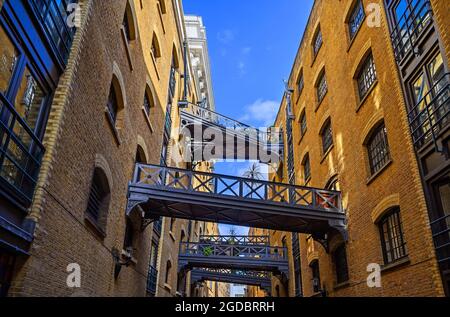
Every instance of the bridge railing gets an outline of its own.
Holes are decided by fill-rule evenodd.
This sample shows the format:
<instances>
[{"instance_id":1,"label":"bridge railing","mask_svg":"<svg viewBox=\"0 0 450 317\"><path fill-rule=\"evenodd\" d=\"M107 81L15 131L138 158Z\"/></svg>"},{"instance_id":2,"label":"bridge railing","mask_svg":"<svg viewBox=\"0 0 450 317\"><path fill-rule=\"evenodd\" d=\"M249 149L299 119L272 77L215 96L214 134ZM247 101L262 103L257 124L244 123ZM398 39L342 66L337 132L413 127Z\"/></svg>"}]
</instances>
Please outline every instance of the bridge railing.
<instances>
[{"instance_id":1,"label":"bridge railing","mask_svg":"<svg viewBox=\"0 0 450 317\"><path fill-rule=\"evenodd\" d=\"M260 271L238 270L232 269L216 268L197 268L193 270L196 273L205 274L205 275L209 274L228 275L243 277L249 278L266 279L270 279L271 275L269 272L264 271Z\"/></svg>"},{"instance_id":2,"label":"bridge railing","mask_svg":"<svg viewBox=\"0 0 450 317\"><path fill-rule=\"evenodd\" d=\"M210 243L229 244L237 244L258 245L268 245L270 244L269 240L269 236L250 236L230 235L204 235L199 237L200 242Z\"/></svg>"},{"instance_id":3,"label":"bridge railing","mask_svg":"<svg viewBox=\"0 0 450 317\"><path fill-rule=\"evenodd\" d=\"M193 104L189 103L186 108L181 109L181 116L184 113L192 115L205 121L210 123L240 134L248 136L251 139L255 140L259 142L273 144L283 144L283 136L281 131L271 131L270 127L266 132L233 119L206 108Z\"/></svg>"},{"instance_id":4,"label":"bridge railing","mask_svg":"<svg viewBox=\"0 0 450 317\"><path fill-rule=\"evenodd\" d=\"M316 211L320 211L336 213L343 213L341 198L341 193L336 191L265 181L225 175L208 173L154 165L137 164L134 174L132 186L148 187L166 190L196 194L208 195L213 197L234 198L244 201L261 201L280 205L291 206Z\"/></svg>"},{"instance_id":5,"label":"bridge railing","mask_svg":"<svg viewBox=\"0 0 450 317\"><path fill-rule=\"evenodd\" d=\"M182 242L180 245L180 256L211 257L243 258L250 259L254 259L282 261L287 260L287 248L283 247L252 245L238 244L234 245L230 244L202 243L203 242Z\"/></svg>"}]
</instances>

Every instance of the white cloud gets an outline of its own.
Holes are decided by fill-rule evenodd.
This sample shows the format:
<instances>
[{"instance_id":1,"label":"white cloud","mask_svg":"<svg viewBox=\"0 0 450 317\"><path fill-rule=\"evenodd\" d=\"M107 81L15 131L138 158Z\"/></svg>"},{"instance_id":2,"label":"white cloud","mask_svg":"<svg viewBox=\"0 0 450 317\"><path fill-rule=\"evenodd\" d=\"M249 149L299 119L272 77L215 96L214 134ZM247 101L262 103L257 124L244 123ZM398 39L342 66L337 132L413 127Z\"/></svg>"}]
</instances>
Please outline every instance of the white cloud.
<instances>
[{"instance_id":1,"label":"white cloud","mask_svg":"<svg viewBox=\"0 0 450 317\"><path fill-rule=\"evenodd\" d=\"M235 38L234 33L232 30L226 29L219 32L218 32L217 36L218 40L224 44L228 44L231 43L234 39Z\"/></svg>"},{"instance_id":2,"label":"white cloud","mask_svg":"<svg viewBox=\"0 0 450 317\"><path fill-rule=\"evenodd\" d=\"M250 53L252 49L251 47L244 47L242 50L242 54L245 55L251 54Z\"/></svg>"},{"instance_id":3,"label":"white cloud","mask_svg":"<svg viewBox=\"0 0 450 317\"><path fill-rule=\"evenodd\" d=\"M245 62L241 61L239 61L238 66L238 70L239 68L240 75L245 75L247 73L246 70L246 66Z\"/></svg>"},{"instance_id":4,"label":"white cloud","mask_svg":"<svg viewBox=\"0 0 450 317\"><path fill-rule=\"evenodd\" d=\"M247 106L246 105L244 115L240 119L240 121L252 121L254 125L257 124L267 127L271 126L274 122L278 111L279 105L278 101L266 100L259 99L252 104Z\"/></svg>"}]
</instances>

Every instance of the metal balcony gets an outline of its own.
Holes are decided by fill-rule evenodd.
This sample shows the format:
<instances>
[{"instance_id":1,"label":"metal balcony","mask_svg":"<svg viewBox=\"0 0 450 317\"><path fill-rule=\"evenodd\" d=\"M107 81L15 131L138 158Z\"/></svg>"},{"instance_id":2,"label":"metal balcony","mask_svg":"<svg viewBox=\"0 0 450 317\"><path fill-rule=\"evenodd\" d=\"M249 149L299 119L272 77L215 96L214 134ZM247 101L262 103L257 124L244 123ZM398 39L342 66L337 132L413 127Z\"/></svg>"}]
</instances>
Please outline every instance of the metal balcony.
<instances>
[{"instance_id":1,"label":"metal balcony","mask_svg":"<svg viewBox=\"0 0 450 317\"><path fill-rule=\"evenodd\" d=\"M276 132L269 129L265 131L252 127L208 109L197 105L189 104L180 110L181 122L180 133L188 137L187 148L193 156L195 161L206 161L214 159L232 159L259 160L264 163L269 163L269 158L272 154L277 160L281 160L283 156L283 136L281 132ZM205 157L204 148L216 148L213 154L209 153L209 157ZM222 141L218 141L216 136L211 140L210 133L216 133L222 137ZM268 155L261 156L262 151ZM209 128L209 132L205 133Z\"/></svg>"},{"instance_id":2,"label":"metal balcony","mask_svg":"<svg viewBox=\"0 0 450 317\"><path fill-rule=\"evenodd\" d=\"M346 219L342 206L340 192L237 177L152 165L137 164L132 181L129 185L127 214L129 215L134 209L143 210L142 215L146 219L153 219L162 216L253 227L312 234L318 238L324 238L332 229L341 232L346 239L345 223Z\"/></svg>"},{"instance_id":3,"label":"metal balcony","mask_svg":"<svg viewBox=\"0 0 450 317\"><path fill-rule=\"evenodd\" d=\"M261 271L248 271L225 269L216 269L200 268L196 268L191 271L191 284L200 283L206 281L210 281L244 285L257 286L264 290L270 294L271 286L271 274L267 272Z\"/></svg>"},{"instance_id":4,"label":"metal balcony","mask_svg":"<svg viewBox=\"0 0 450 317\"><path fill-rule=\"evenodd\" d=\"M446 73L432 88L411 110L408 115L412 137L416 149L419 149L432 140L438 148L437 141L442 131L449 127L450 99L450 73Z\"/></svg>"},{"instance_id":5,"label":"metal balcony","mask_svg":"<svg viewBox=\"0 0 450 317\"><path fill-rule=\"evenodd\" d=\"M432 8L429 0L419 0L410 2L405 0L405 11L399 16L397 18L391 34L391 38L394 50L396 60L399 63L412 51L416 53L414 48L416 47L423 32L432 21Z\"/></svg>"},{"instance_id":6,"label":"metal balcony","mask_svg":"<svg viewBox=\"0 0 450 317\"><path fill-rule=\"evenodd\" d=\"M194 268L229 269L233 270L262 271L272 272L277 275L288 274L288 268L287 248L267 245L261 245L233 244L227 243L223 244L211 242L184 242L180 244L180 250L178 262L180 271L190 270Z\"/></svg>"}]
</instances>

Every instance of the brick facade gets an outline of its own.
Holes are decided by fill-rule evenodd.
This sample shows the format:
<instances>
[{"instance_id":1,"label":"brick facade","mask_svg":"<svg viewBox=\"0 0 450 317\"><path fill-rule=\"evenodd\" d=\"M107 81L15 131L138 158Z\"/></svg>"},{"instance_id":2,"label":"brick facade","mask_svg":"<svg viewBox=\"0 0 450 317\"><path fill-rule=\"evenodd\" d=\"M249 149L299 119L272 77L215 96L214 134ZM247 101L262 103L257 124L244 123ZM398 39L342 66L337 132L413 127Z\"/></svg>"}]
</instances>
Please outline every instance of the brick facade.
<instances>
[{"instance_id":1,"label":"brick facade","mask_svg":"<svg viewBox=\"0 0 450 317\"><path fill-rule=\"evenodd\" d=\"M311 262L315 259L319 260L321 288L330 296L443 296L443 291L433 247L426 204L409 131L405 106L391 44L382 1L363 1L365 7L371 3L380 5L382 15L380 27L369 27L366 22L371 18L367 10L365 20L353 40L349 39L346 17L354 2L350 0L337 2L318 0L315 4L290 76L289 85L296 90L293 95L293 109L295 116L294 135L296 184L324 188L334 176L338 179L348 220L348 240L346 247L349 276L349 282L337 286L335 268L331 255L341 239L338 235L331 237L329 254L317 241L311 246L307 235L301 235L300 243L302 267L303 291L305 296L313 296ZM373 262L384 266L379 230L372 216L381 208L380 202L387 201L392 195L397 196L404 236L407 247L407 258L393 265L386 266L381 273L382 288L369 288L366 283L368 265ZM370 132L382 120L385 125L392 160L375 176L370 175L365 141ZM377 80L366 97L360 102L355 81L355 75L368 52L372 52L377 74ZM331 119L334 146L327 153L323 153L320 132L327 119ZM318 103L315 83L324 69L329 89L322 102ZM317 56L313 56L312 42L318 29L322 32L323 42ZM308 152L311 164L311 179L305 184L302 161ZM276 126L284 126L286 101L284 99L276 122ZM300 136L300 116L306 110L307 132ZM300 95L297 85L297 78L302 71L305 85ZM294 296L290 286L289 295ZM286 168L283 175L288 175ZM392 203L385 206L393 207Z\"/></svg>"}]
</instances>

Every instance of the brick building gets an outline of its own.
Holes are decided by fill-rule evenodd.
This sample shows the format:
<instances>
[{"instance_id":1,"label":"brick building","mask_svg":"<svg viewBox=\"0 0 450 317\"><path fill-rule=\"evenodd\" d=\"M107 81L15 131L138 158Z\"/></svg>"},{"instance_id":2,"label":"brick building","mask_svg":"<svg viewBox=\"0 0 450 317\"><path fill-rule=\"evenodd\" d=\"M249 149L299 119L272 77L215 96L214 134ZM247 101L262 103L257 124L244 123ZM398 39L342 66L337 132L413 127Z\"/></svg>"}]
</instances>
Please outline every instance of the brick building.
<instances>
[{"instance_id":1,"label":"brick building","mask_svg":"<svg viewBox=\"0 0 450 317\"><path fill-rule=\"evenodd\" d=\"M193 103L198 102L196 80L186 82L186 72L191 72L191 64L184 66L185 40L184 18L181 1L137 1L127 0L110 2L86 0L57 2L60 7L38 1L15 1L14 5L9 1L2 1L0 38L2 45L1 109L15 126L0 128L9 138L1 144L0 273L1 294L11 296L68 296L72 295L119 296L175 296L189 290L190 285L179 285L177 259L180 242L197 238L206 227L206 223L164 218L149 224L143 222L138 212L126 215L127 190L136 162L186 167L171 159L173 154L183 150L177 146L179 121L177 102L183 98ZM70 288L65 284L74 263L81 271L81 288ZM76 28L65 24L65 18L71 19L73 13L77 13ZM68 8L73 3L78 3L77 10ZM66 14L60 17L58 10ZM34 41L26 42L27 36Z\"/></svg>"},{"instance_id":2,"label":"brick building","mask_svg":"<svg viewBox=\"0 0 450 317\"><path fill-rule=\"evenodd\" d=\"M290 272L289 285L283 288L291 296L443 296L448 273L448 230L443 222L448 221L448 168L448 129L449 95L448 76L443 75L448 68L448 49L449 11L447 1L378 1L358 0L334 1L316 0L314 5L289 78L287 91L283 99L275 125L283 128L286 134L285 144L292 147L292 152L286 150L285 164L277 166L277 172L272 174L272 179L288 183L293 175L296 184L342 191L347 218L348 238L337 232L320 241L309 235L272 232L270 237L279 243L285 238L290 251ZM410 96L404 78L411 80L402 63L406 63L416 71L427 67L431 82L429 88L439 81L430 97L440 96L433 104L433 109L440 108L439 113L427 117L420 107L420 124L415 123L410 100L403 95ZM424 185L423 170L432 166L440 171L440 206L430 204ZM432 150L426 165L418 161L411 131L418 131L417 125L425 135L420 139ZM367 283L371 263L381 265L381 287L370 288ZM436 209L440 208L442 236L436 240L436 229L429 227ZM430 143L432 138L426 120L431 120L439 145L447 155L434 154L434 145ZM399 44L403 53L412 55L406 60L398 61ZM276 295L279 284L273 283L272 292ZM295 162L289 171L289 160ZM418 96L417 102L426 103ZM408 23L413 19L414 28Z\"/></svg>"}]
</instances>

